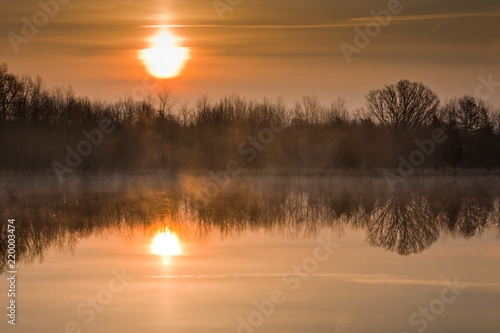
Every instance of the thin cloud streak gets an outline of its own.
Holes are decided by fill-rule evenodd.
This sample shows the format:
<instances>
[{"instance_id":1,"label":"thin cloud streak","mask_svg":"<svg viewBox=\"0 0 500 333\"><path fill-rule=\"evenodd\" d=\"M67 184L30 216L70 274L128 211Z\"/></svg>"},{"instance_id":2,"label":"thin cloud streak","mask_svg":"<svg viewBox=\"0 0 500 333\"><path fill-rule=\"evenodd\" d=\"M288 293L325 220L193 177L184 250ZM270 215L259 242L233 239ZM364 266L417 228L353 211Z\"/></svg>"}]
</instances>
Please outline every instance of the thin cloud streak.
<instances>
[{"instance_id":1,"label":"thin cloud streak","mask_svg":"<svg viewBox=\"0 0 500 333\"><path fill-rule=\"evenodd\" d=\"M233 25L211 24L173 24L145 25L139 27L143 28L213 28L248 29L312 29L335 28L353 27L366 22L373 21L375 17L360 17L358 18L352 18L339 23L325 24L281 25ZM390 18L394 21L399 22L413 21L436 20L451 19L468 18L491 17L496 17L500 16L500 12L470 12L466 13L443 13L433 14L411 15L397 15Z\"/></svg>"},{"instance_id":2,"label":"thin cloud streak","mask_svg":"<svg viewBox=\"0 0 500 333\"><path fill-rule=\"evenodd\" d=\"M293 274L293 276L298 276L324 278L338 278L348 282L373 285L391 285L396 286L409 285L432 286L447 286L446 279L442 280L429 280L407 279L402 279L383 274L352 274L336 273L308 274L303 273L301 274ZM240 278L274 278L281 277L285 274L279 273L242 273L240 274L208 274L186 275L169 275L143 276L143 278L152 279L217 279ZM472 283L460 282L460 286L473 287L500 287L500 283L495 282L487 283Z\"/></svg>"},{"instance_id":3,"label":"thin cloud streak","mask_svg":"<svg viewBox=\"0 0 500 333\"><path fill-rule=\"evenodd\" d=\"M351 23L340 23L338 24L330 24L308 25L176 25L172 24L162 25L150 25L140 26L143 28L223 28L246 29L312 29L325 28L348 27L355 25Z\"/></svg>"},{"instance_id":4,"label":"thin cloud streak","mask_svg":"<svg viewBox=\"0 0 500 333\"><path fill-rule=\"evenodd\" d=\"M363 279L355 279L349 281L352 282L364 284L377 285L410 285L433 286L448 286L445 282L441 280L416 280L394 279L381 279L377 280ZM493 282L489 283L468 283L460 282L460 286L471 287L500 287L500 283Z\"/></svg>"},{"instance_id":5,"label":"thin cloud streak","mask_svg":"<svg viewBox=\"0 0 500 333\"><path fill-rule=\"evenodd\" d=\"M228 273L226 274L208 274L186 275L170 275L148 276L144 276L144 278L159 279L163 278L166 279L187 278L204 279L231 278L261 277L263 278L282 277L284 273ZM334 273L312 274L301 273L297 273L292 276L302 276L325 277L350 278L364 278L368 277L372 278L377 279L389 278L389 275L381 274L356 274Z\"/></svg>"},{"instance_id":6,"label":"thin cloud streak","mask_svg":"<svg viewBox=\"0 0 500 333\"><path fill-rule=\"evenodd\" d=\"M443 13L433 14L411 15L403 15L393 16L391 20L398 21L412 21L435 20L449 19L462 18L469 18L492 17L496 17L500 16L500 12L480 12L458 13L448 13ZM349 21L373 21L373 17L363 17L359 18L350 19Z\"/></svg>"}]
</instances>

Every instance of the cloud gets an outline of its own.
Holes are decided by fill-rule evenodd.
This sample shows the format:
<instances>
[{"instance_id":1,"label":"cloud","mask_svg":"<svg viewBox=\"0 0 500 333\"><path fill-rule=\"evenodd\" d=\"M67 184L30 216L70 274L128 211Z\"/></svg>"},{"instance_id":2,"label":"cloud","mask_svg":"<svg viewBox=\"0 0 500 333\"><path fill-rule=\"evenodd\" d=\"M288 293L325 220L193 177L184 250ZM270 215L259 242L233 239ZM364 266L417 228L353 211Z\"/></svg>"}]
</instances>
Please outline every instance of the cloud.
<instances>
[{"instance_id":1,"label":"cloud","mask_svg":"<svg viewBox=\"0 0 500 333\"><path fill-rule=\"evenodd\" d=\"M150 25L140 26L143 28L223 28L246 29L310 29L327 28L346 27L357 26L353 23L338 23L336 24L322 24L300 25L207 25L198 25L180 24L174 25L170 24L166 25Z\"/></svg>"},{"instance_id":2,"label":"cloud","mask_svg":"<svg viewBox=\"0 0 500 333\"><path fill-rule=\"evenodd\" d=\"M304 24L282 25L245 25L223 24L171 24L149 25L142 25L141 28L206 28L229 29L315 29L352 27L359 26L374 20L374 17L359 17L345 20L338 23L316 24ZM401 23L405 22L431 20L442 20L466 18L496 17L500 16L500 12L473 12L455 13L443 12L445 13L412 15L397 15L392 17L392 21Z\"/></svg>"},{"instance_id":3,"label":"cloud","mask_svg":"<svg viewBox=\"0 0 500 333\"><path fill-rule=\"evenodd\" d=\"M492 17L496 17L500 16L500 12L470 12L456 13L444 12L442 13L431 14L409 15L399 15L392 17L392 21L412 21L435 20L449 19L464 18L471 18ZM361 17L359 18L350 19L349 21L354 21L358 22L362 21L365 22L372 21L374 17Z\"/></svg>"},{"instance_id":4,"label":"cloud","mask_svg":"<svg viewBox=\"0 0 500 333\"><path fill-rule=\"evenodd\" d=\"M426 286L447 286L446 279L440 280L406 279L402 279L395 276L384 274L360 274L338 273L307 274L303 273L304 276L323 278L334 278L343 280L347 282L374 285L391 285L398 286L403 285ZM239 274L228 273L224 274L201 274L179 275L166 275L144 276L142 278L155 279L219 279L242 278L279 278L284 275L281 273L241 273ZM500 282L469 283L461 281L459 285L469 287L500 287ZM296 276L300 276L302 274L296 274Z\"/></svg>"}]
</instances>

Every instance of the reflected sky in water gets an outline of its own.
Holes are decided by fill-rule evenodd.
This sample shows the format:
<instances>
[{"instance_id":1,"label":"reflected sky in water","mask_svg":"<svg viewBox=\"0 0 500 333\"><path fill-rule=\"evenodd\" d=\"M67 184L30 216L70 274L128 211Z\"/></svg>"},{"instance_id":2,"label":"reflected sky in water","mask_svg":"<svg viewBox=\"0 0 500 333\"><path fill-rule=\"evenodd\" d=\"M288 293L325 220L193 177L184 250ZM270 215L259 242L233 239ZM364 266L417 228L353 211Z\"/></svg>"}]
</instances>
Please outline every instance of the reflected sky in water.
<instances>
[{"instance_id":1,"label":"reflected sky in water","mask_svg":"<svg viewBox=\"0 0 500 333\"><path fill-rule=\"evenodd\" d=\"M416 332L425 325L417 311L439 301L445 288L456 279L465 290L441 312L426 323L426 332L499 332L497 313L500 303L500 224L498 179L446 179L409 182L395 192L388 190L383 180L335 179L275 179L241 180L229 187L214 200L205 204L197 198L196 179L159 182L153 185L144 181L88 184L84 181L64 188L42 188L32 194L23 193L22 186L5 190L1 203L3 215L17 218L19 289L18 325L14 328L0 321L1 332L64 332L66 324L73 322L83 332L345 332ZM276 290L281 291L281 304L275 304L269 317L262 315L262 324L254 327L247 323L260 319L256 304L266 304ZM6 279L2 278L0 290L7 291ZM7 250L2 246L2 261Z\"/></svg>"}]
</instances>

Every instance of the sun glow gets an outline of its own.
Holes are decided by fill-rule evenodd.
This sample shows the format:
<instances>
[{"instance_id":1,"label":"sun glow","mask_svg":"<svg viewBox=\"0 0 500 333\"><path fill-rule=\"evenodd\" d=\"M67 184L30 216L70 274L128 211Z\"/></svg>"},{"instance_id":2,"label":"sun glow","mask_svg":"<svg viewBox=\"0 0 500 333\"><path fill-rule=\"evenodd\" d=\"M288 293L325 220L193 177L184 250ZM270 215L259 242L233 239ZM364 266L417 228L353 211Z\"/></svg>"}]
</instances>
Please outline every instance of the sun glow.
<instances>
[{"instance_id":1,"label":"sun glow","mask_svg":"<svg viewBox=\"0 0 500 333\"><path fill-rule=\"evenodd\" d=\"M155 36L150 39L151 48L142 50L140 52L140 56L149 73L153 76L159 78L172 78L178 76L182 70L186 61L189 57L189 48L178 46L178 39L164 28Z\"/></svg>"},{"instance_id":2,"label":"sun glow","mask_svg":"<svg viewBox=\"0 0 500 333\"><path fill-rule=\"evenodd\" d=\"M166 256L178 255L181 254L181 247L179 242L177 238L174 234L167 230L156 235L152 243L151 247L152 253L159 255Z\"/></svg>"}]
</instances>

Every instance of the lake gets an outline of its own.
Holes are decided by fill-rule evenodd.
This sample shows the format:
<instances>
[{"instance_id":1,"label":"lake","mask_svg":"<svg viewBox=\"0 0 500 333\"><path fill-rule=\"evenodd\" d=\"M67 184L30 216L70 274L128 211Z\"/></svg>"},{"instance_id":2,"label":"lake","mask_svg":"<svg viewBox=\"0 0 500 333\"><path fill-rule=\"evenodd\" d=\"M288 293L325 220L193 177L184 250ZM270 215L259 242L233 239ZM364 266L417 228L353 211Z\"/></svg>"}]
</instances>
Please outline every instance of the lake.
<instances>
[{"instance_id":1,"label":"lake","mask_svg":"<svg viewBox=\"0 0 500 333\"><path fill-rule=\"evenodd\" d=\"M0 328L1 332L245 332L308 332L312 333L363 332L484 332L499 332L500 278L500 177L424 177L407 179L392 190L383 177L307 177L247 176L218 183L205 176L96 176L70 179L59 184L51 178L14 176L1 178L0 290L4 313ZM9 234L16 234L15 299L16 327L8 324L10 276L8 245ZM9 233L9 219L14 219L15 232Z\"/></svg>"}]
</instances>

